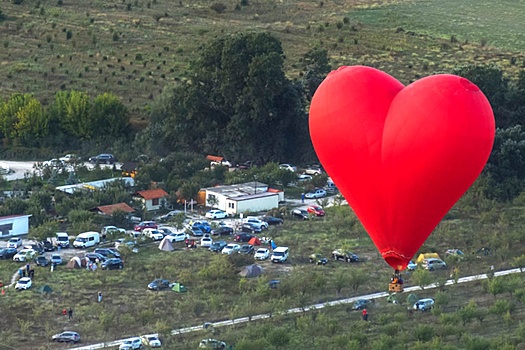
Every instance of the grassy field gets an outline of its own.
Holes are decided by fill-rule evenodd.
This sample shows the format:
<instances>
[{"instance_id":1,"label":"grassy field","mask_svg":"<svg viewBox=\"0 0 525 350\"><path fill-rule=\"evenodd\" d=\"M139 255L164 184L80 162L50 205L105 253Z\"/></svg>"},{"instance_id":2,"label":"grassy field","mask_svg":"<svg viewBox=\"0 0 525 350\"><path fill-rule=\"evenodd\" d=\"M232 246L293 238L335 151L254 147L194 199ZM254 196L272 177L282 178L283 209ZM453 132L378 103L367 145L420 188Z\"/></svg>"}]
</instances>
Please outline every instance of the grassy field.
<instances>
[{"instance_id":1,"label":"grassy field","mask_svg":"<svg viewBox=\"0 0 525 350\"><path fill-rule=\"evenodd\" d=\"M519 33L525 9L522 2L466 1L459 3L450 0L438 1L268 1L254 0L244 7L234 0L222 1L226 8L222 14L212 11L210 1L127 0L117 1L104 0L79 2L61 1L24 1L19 5L7 0L0 4L5 19L0 20L0 97L6 98L14 92L33 93L45 104L49 103L56 91L74 89L86 91L93 95L107 91L115 92L131 110L135 125L139 127L147 123L148 104L168 85L186 79L189 62L198 56L200 46L218 36L245 30L262 30L271 32L282 41L286 56L287 73L291 77L298 77L298 61L309 49L316 46L328 49L333 66L363 64L383 69L406 83L437 71L448 71L458 65L470 63L495 63L512 72L523 66L524 56L520 51L525 44Z\"/></svg>"}]
</instances>

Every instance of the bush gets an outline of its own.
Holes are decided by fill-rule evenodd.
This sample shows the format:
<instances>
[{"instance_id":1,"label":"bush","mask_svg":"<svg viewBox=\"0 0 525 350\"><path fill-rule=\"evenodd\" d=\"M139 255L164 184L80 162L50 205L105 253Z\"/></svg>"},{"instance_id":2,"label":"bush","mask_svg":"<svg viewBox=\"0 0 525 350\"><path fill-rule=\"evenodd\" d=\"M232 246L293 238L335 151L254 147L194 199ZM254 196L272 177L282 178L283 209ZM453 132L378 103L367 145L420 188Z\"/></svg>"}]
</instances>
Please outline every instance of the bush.
<instances>
[{"instance_id":1,"label":"bush","mask_svg":"<svg viewBox=\"0 0 525 350\"><path fill-rule=\"evenodd\" d=\"M226 10L227 6L222 3L214 3L211 5L211 9L213 10L217 13L222 13Z\"/></svg>"}]
</instances>

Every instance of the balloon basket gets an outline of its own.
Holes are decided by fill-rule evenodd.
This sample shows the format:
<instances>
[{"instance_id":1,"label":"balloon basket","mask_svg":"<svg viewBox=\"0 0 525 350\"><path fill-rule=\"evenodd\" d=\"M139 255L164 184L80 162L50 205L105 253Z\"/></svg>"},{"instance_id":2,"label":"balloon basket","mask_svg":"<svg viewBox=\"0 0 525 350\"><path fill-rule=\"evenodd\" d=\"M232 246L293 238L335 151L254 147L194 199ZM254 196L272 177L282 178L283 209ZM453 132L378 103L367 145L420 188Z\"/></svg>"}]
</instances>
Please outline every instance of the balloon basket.
<instances>
[{"instance_id":1,"label":"balloon basket","mask_svg":"<svg viewBox=\"0 0 525 350\"><path fill-rule=\"evenodd\" d=\"M394 293L398 293L403 292L403 284L397 283L389 283L388 291Z\"/></svg>"}]
</instances>

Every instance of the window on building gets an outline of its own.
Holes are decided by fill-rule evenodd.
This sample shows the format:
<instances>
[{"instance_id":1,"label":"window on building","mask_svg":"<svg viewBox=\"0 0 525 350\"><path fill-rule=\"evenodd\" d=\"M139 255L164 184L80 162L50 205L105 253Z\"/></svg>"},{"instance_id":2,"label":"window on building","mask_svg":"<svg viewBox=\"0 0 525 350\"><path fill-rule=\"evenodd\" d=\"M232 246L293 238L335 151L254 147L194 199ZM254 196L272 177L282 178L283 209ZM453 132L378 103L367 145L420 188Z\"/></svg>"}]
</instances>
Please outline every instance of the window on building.
<instances>
[{"instance_id":1,"label":"window on building","mask_svg":"<svg viewBox=\"0 0 525 350\"><path fill-rule=\"evenodd\" d=\"M158 206L159 204L159 198L155 198L153 199L152 200L152 205L154 206Z\"/></svg>"},{"instance_id":2,"label":"window on building","mask_svg":"<svg viewBox=\"0 0 525 350\"><path fill-rule=\"evenodd\" d=\"M7 224L0 225L0 235L9 235L9 233L12 229L13 224L11 223Z\"/></svg>"},{"instance_id":3,"label":"window on building","mask_svg":"<svg viewBox=\"0 0 525 350\"><path fill-rule=\"evenodd\" d=\"M228 207L232 209L235 209L235 203L228 203Z\"/></svg>"}]
</instances>

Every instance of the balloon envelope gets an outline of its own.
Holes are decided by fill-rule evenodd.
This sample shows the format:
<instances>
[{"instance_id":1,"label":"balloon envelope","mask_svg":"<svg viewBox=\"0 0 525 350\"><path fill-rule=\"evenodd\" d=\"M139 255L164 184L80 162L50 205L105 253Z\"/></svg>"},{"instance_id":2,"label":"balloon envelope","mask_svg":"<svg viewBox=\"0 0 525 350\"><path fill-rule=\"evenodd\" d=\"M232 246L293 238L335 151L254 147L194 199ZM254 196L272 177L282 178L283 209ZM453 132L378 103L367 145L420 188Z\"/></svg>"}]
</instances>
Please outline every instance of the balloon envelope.
<instances>
[{"instance_id":1,"label":"balloon envelope","mask_svg":"<svg viewBox=\"0 0 525 350\"><path fill-rule=\"evenodd\" d=\"M329 74L314 94L310 109L309 127L314 148L325 169L353 209L387 263L395 269L403 269L447 212L479 176L491 152L495 131L493 112L487 99L477 87L466 79L452 75L437 75L426 77L405 87L393 77L376 69L362 66L341 68Z\"/></svg>"}]
</instances>

